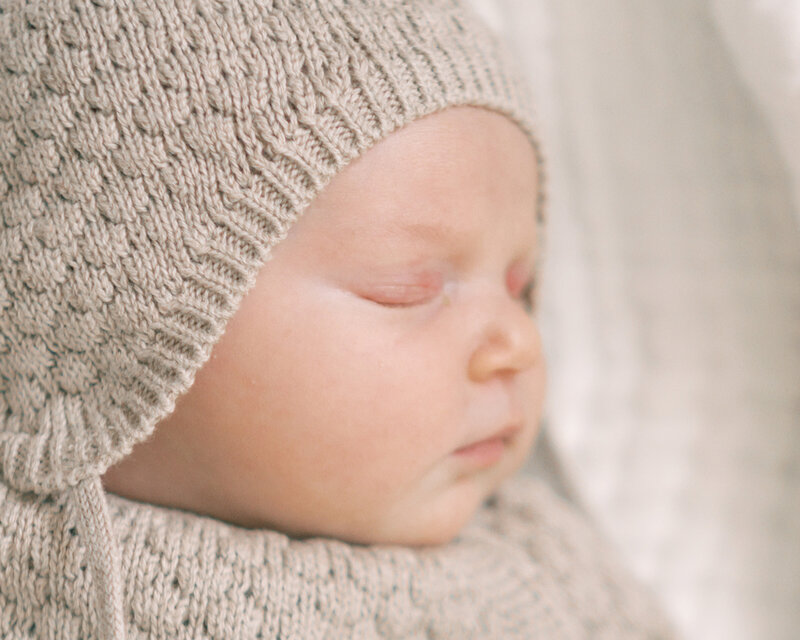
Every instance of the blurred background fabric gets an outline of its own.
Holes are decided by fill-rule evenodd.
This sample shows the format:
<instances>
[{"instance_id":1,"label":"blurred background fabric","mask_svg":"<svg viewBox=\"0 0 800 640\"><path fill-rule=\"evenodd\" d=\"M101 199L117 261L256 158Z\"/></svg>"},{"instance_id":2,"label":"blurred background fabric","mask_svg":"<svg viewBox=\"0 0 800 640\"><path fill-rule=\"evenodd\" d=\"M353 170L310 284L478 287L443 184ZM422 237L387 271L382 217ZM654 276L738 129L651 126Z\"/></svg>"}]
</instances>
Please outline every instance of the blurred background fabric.
<instances>
[{"instance_id":1,"label":"blurred background fabric","mask_svg":"<svg viewBox=\"0 0 800 640\"><path fill-rule=\"evenodd\" d=\"M796 204L800 202L800 2L796 0L711 0L712 16L736 64L737 70L747 84L767 121L788 165ZM800 207L795 207L795 211L800 221Z\"/></svg>"},{"instance_id":2,"label":"blurred background fabric","mask_svg":"<svg viewBox=\"0 0 800 640\"><path fill-rule=\"evenodd\" d=\"M472 0L473 5L512 45L535 85L549 170L549 222L540 314L549 367L546 443L572 489L617 546L636 574L654 588L686 637L693 640L793 640L800 637L800 175L800 9L796 0ZM529 463L535 472L542 455Z\"/></svg>"}]
</instances>

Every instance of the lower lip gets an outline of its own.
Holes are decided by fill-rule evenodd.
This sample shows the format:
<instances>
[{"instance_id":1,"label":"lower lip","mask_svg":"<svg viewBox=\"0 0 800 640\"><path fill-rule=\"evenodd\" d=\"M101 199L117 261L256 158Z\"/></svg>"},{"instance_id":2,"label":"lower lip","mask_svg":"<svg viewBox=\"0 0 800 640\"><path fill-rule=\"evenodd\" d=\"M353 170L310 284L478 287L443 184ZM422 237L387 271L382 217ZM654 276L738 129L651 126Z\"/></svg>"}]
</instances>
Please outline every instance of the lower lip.
<instances>
[{"instance_id":1,"label":"lower lip","mask_svg":"<svg viewBox=\"0 0 800 640\"><path fill-rule=\"evenodd\" d=\"M455 450L454 455L471 463L481 467L490 466L500 461L505 454L508 443L507 439L500 437L495 437Z\"/></svg>"}]
</instances>

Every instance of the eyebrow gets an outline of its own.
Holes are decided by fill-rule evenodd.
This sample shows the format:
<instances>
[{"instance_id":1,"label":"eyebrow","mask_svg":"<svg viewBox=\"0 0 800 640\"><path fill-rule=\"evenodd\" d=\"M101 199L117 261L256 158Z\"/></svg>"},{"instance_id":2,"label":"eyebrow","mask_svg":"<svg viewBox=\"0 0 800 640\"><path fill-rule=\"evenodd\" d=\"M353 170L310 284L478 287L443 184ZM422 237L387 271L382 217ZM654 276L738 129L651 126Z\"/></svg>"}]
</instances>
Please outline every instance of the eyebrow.
<instances>
[{"instance_id":1,"label":"eyebrow","mask_svg":"<svg viewBox=\"0 0 800 640\"><path fill-rule=\"evenodd\" d=\"M415 221L413 222L398 222L392 225L390 234L395 235L403 235L408 237L417 238L433 243L445 244L452 247L465 246L466 242L471 238L470 234L459 227L440 223L431 223L423 221ZM538 264L541 254L539 249L540 243L537 233L537 239L532 249L527 253L529 258Z\"/></svg>"},{"instance_id":2,"label":"eyebrow","mask_svg":"<svg viewBox=\"0 0 800 640\"><path fill-rule=\"evenodd\" d=\"M408 235L432 242L446 243L454 243L459 240L465 240L469 235L461 229L457 227L441 224L436 224L416 221L418 222L398 223L392 226L392 233Z\"/></svg>"}]
</instances>

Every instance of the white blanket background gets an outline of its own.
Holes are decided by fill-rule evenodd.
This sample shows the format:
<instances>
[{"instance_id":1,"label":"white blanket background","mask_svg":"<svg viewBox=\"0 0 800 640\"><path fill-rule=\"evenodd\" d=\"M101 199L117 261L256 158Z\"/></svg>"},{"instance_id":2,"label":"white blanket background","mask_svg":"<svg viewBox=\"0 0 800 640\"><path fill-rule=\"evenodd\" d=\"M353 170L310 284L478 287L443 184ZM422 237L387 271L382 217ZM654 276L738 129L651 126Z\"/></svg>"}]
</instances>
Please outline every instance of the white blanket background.
<instances>
[{"instance_id":1,"label":"white blanket background","mask_svg":"<svg viewBox=\"0 0 800 640\"><path fill-rule=\"evenodd\" d=\"M787 26L798 2L731 0L473 0L480 12L512 41L537 88L550 170L550 222L541 314L550 368L548 421L554 446L576 490L640 576L655 588L689 639L704 640L795 640L800 626L800 234L793 188L800 194L800 118L792 65L800 69L800 28Z\"/></svg>"}]
</instances>

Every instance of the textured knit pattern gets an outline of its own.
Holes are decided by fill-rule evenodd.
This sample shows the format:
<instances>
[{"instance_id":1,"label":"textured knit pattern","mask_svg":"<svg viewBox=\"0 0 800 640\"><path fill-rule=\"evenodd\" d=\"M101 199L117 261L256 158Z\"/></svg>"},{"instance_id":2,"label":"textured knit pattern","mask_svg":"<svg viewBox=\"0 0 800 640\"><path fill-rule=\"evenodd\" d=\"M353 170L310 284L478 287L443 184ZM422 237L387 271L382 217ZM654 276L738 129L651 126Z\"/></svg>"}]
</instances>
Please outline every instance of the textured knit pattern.
<instances>
[{"instance_id":1,"label":"textured knit pattern","mask_svg":"<svg viewBox=\"0 0 800 640\"><path fill-rule=\"evenodd\" d=\"M275 244L318 191L347 163L404 123L449 106L469 104L498 110L518 122L535 146L529 94L506 50L478 18L453 0L385 1L175 1L50 0L35 2L0 2L0 396L0 476L15 489L45 492L72 486L118 461L173 409L176 397L188 388Z\"/></svg>"},{"instance_id":2,"label":"textured knit pattern","mask_svg":"<svg viewBox=\"0 0 800 640\"><path fill-rule=\"evenodd\" d=\"M538 153L527 86L494 34L456 0L183 1L185 0L0 2L0 561L0 637L98 640L280 638L614 639L671 637L651 599L616 563L614 555L581 519L536 484L520 478L482 510L454 543L431 549L356 546L325 539L295 541L277 532L237 528L214 519L105 495L98 476L143 440L189 386L276 244L332 175L405 123L450 106L471 105L497 110L519 124Z\"/></svg>"},{"instance_id":3,"label":"textured knit pattern","mask_svg":"<svg viewBox=\"0 0 800 640\"><path fill-rule=\"evenodd\" d=\"M614 555L578 515L539 482L521 475L507 484L451 545L423 550L394 547L367 547L320 539L296 541L274 532L240 529L212 519L109 496L111 519L120 542L125 589L124 615L129 638L209 639L256 638L310 639L375 638L479 640L566 639L619 640L673 638L672 632L649 598L614 561ZM96 612L91 603L91 569L71 502L16 492L0 484L0 636L7 639L60 638L96 639Z\"/></svg>"},{"instance_id":4,"label":"textured knit pattern","mask_svg":"<svg viewBox=\"0 0 800 640\"><path fill-rule=\"evenodd\" d=\"M70 492L76 505L82 537L86 542L91 563L95 569L93 580L96 586L95 590L96 600L93 604L100 620L99 629L103 638L124 638L124 618L118 552L118 545L114 543L114 536L106 499L100 478L93 476L81 482Z\"/></svg>"}]
</instances>

